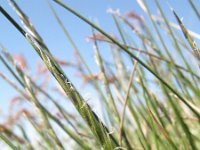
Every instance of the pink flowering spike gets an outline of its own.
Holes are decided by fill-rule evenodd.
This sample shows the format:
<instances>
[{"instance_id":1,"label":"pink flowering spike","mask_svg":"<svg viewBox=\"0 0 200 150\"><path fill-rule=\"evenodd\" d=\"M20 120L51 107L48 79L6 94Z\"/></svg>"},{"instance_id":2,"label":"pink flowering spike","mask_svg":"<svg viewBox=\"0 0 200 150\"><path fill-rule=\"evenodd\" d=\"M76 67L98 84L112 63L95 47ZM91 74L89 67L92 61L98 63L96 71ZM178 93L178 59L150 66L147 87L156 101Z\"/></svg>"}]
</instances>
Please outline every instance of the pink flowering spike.
<instances>
[{"instance_id":1,"label":"pink flowering spike","mask_svg":"<svg viewBox=\"0 0 200 150\"><path fill-rule=\"evenodd\" d=\"M19 96L14 96L11 100L9 107L9 111L12 111L14 106L19 102L24 99L23 97Z\"/></svg>"},{"instance_id":2,"label":"pink flowering spike","mask_svg":"<svg viewBox=\"0 0 200 150\"><path fill-rule=\"evenodd\" d=\"M68 66L70 63L66 61L62 60L58 58L55 58L56 62L60 65Z\"/></svg>"},{"instance_id":3,"label":"pink flowering spike","mask_svg":"<svg viewBox=\"0 0 200 150\"><path fill-rule=\"evenodd\" d=\"M37 71L36 71L38 75L44 74L48 72L48 70L46 66L41 62L38 62L36 68Z\"/></svg>"},{"instance_id":4,"label":"pink flowering spike","mask_svg":"<svg viewBox=\"0 0 200 150\"><path fill-rule=\"evenodd\" d=\"M15 54L13 57L16 62L18 68L21 70L27 69L27 64L25 58L22 54Z\"/></svg>"},{"instance_id":5,"label":"pink flowering spike","mask_svg":"<svg viewBox=\"0 0 200 150\"><path fill-rule=\"evenodd\" d=\"M96 33L94 34L89 36L85 39L89 42L92 41L98 41L96 40L100 41L104 41L108 40L105 36L100 33Z\"/></svg>"},{"instance_id":6,"label":"pink flowering spike","mask_svg":"<svg viewBox=\"0 0 200 150\"><path fill-rule=\"evenodd\" d=\"M88 42L99 41L110 42L108 43L113 42L102 34L100 33L95 33L87 37L86 38L87 43ZM115 35L111 33L110 35L113 39L117 39Z\"/></svg>"},{"instance_id":7,"label":"pink flowering spike","mask_svg":"<svg viewBox=\"0 0 200 150\"><path fill-rule=\"evenodd\" d=\"M14 105L18 102L24 98L20 96L16 96L11 99L11 103L9 104Z\"/></svg>"},{"instance_id":8,"label":"pink flowering spike","mask_svg":"<svg viewBox=\"0 0 200 150\"><path fill-rule=\"evenodd\" d=\"M126 13L125 16L131 19L135 19L141 22L143 22L143 18L134 12L132 11L130 11Z\"/></svg>"}]
</instances>

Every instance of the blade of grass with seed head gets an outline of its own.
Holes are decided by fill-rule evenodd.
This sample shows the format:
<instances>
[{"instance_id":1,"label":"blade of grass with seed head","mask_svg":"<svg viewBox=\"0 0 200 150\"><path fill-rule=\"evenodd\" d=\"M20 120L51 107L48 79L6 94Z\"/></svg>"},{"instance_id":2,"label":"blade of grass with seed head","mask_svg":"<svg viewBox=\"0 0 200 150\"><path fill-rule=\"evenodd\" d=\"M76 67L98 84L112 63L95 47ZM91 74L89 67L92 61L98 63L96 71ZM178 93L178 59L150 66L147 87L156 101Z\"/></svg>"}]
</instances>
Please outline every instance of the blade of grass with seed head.
<instances>
[{"instance_id":1,"label":"blade of grass with seed head","mask_svg":"<svg viewBox=\"0 0 200 150\"><path fill-rule=\"evenodd\" d=\"M90 107L83 99L72 84L64 73L60 68L54 59L51 55L40 42L29 34L24 31L9 15L2 7L0 7L1 13L3 13L7 18L22 34L28 41L33 47L45 63L48 68L53 75L59 83L65 92L72 101L75 106L83 118L85 120L95 136L99 141L105 149L111 149L117 145L117 143L112 136L108 134L108 130L99 119L96 114L92 111Z\"/></svg>"},{"instance_id":2,"label":"blade of grass with seed head","mask_svg":"<svg viewBox=\"0 0 200 150\"><path fill-rule=\"evenodd\" d=\"M180 19L174 10L173 8L172 11L175 17L178 22L179 26L180 26L185 37L190 45L194 52L195 57L198 59L198 60L200 64L200 50L197 45L196 43L190 35L189 33L185 27Z\"/></svg>"},{"instance_id":3,"label":"blade of grass with seed head","mask_svg":"<svg viewBox=\"0 0 200 150\"><path fill-rule=\"evenodd\" d=\"M182 59L184 62L184 63L189 71L192 72L191 66L189 65L185 57L184 56L182 51L176 39L172 29L171 28L171 27L166 17L165 16L165 15L162 9L161 8L159 3L158 0L155 0L157 8L158 8L160 13L161 13L162 17L163 18L168 30L169 30L170 36L171 34L172 41L174 44L175 48L180 55ZM192 77L194 83L195 83L198 81ZM194 85L198 87L196 84ZM179 71L178 73L180 74Z\"/></svg>"},{"instance_id":4,"label":"blade of grass with seed head","mask_svg":"<svg viewBox=\"0 0 200 150\"><path fill-rule=\"evenodd\" d=\"M53 14L53 15L57 21L67 38L70 43L72 46L75 52L76 52L82 63L91 77L92 73L92 72L85 60L81 54L79 49L78 47L72 38L70 34L64 25L62 21L57 14L55 10L49 1L50 0L47 0L48 5ZM108 102L107 104L106 98L101 90L100 86L99 85L96 80L92 78L92 84L95 88L100 96L100 97L106 104L105 106L107 109L108 112L111 110L107 108L108 107L109 107ZM114 121L112 121L114 119L110 119L110 122L112 122L113 125L114 123ZM83 69L80 70L83 71Z\"/></svg>"}]
</instances>

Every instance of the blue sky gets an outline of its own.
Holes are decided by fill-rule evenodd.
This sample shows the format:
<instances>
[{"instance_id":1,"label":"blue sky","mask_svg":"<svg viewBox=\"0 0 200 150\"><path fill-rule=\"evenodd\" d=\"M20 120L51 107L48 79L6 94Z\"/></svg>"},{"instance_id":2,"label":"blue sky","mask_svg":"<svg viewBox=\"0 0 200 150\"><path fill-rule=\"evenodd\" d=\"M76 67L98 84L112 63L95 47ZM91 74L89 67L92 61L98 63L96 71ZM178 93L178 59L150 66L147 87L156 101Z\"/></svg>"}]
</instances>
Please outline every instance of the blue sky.
<instances>
[{"instance_id":1,"label":"blue sky","mask_svg":"<svg viewBox=\"0 0 200 150\"><path fill-rule=\"evenodd\" d=\"M65 60L73 60L72 53L73 49L67 40L61 29L52 15L50 10L48 8L45 0L29 0L27 3L27 0L15 0L24 12L25 12L48 46L51 52L56 56L61 58ZM84 16L91 19L98 20L100 26L104 29L109 33L116 33L116 28L112 19L110 15L105 12L109 8L119 8L121 13L123 14L128 11L133 10L139 14L146 16L137 4L136 0L100 0L102 1L87 0L83 1L79 0L64 0L65 3L77 11ZM90 67L95 70L95 67L93 55L94 55L91 44L86 42L85 39L87 36L91 34L91 28L85 23L56 4L52 3L57 12L80 50L86 60L88 60ZM34 68L36 61L39 59L33 49L19 32L0 14L0 43L6 47L10 53L22 53L25 57L29 58L28 63L32 69ZM190 7L188 4L187 0L169 0L169 2L174 8L180 17L183 17L183 21L186 26L187 27L198 33L200 33L199 23L196 18L193 11L190 11ZM10 88L1 78L0 81L0 110L7 110L8 103L12 96L15 95L15 91ZM8 4L6 0L1 0L0 4L19 24L20 22L16 14ZM165 12L169 19L175 22L174 16L170 10L169 6L165 0L161 0L161 4ZM65 69L66 72L75 85L79 87L79 81L73 78L74 74L70 69ZM147 0L151 10L155 14L157 14L157 10L152 0ZM0 62L0 71L12 78ZM199 0L193 0L198 6L199 4ZM85 93L88 91L83 89L81 92Z\"/></svg>"}]
</instances>

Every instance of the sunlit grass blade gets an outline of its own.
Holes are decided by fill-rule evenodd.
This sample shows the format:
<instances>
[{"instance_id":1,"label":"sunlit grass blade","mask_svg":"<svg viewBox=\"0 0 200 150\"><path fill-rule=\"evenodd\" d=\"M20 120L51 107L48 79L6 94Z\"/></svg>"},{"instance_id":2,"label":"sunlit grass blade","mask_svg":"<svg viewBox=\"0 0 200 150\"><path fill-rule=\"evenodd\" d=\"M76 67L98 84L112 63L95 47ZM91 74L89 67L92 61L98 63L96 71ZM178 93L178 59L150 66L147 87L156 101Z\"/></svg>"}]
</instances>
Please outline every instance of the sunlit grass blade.
<instances>
[{"instance_id":1,"label":"sunlit grass blade","mask_svg":"<svg viewBox=\"0 0 200 150\"><path fill-rule=\"evenodd\" d=\"M81 73L86 73L84 72L88 73L87 72L89 73L88 76L93 76L92 70L89 67L87 63L84 58L80 52L80 50L73 39L72 38L66 27L64 25L62 21L59 17L55 10L49 1L50 0L47 0L48 5L53 14L53 15L63 31L74 50L74 51L78 56L83 65L83 67L81 66L79 67L79 71L81 71ZM91 78L92 82L92 84L96 90L101 99L103 100L106 105L104 106L107 107L109 106L105 96L102 91L99 85L95 79L93 78ZM114 122L112 118L109 120L113 125L114 123L112 122ZM107 109L108 114L110 110L111 109ZM84 69L85 67L86 71Z\"/></svg>"},{"instance_id":2,"label":"sunlit grass blade","mask_svg":"<svg viewBox=\"0 0 200 150\"><path fill-rule=\"evenodd\" d=\"M190 45L194 52L194 54L200 62L200 51L196 43L190 35L188 31L187 30L178 16L174 10L172 8L172 11L175 17L178 22L179 26L180 26L185 37Z\"/></svg>"},{"instance_id":3,"label":"sunlit grass blade","mask_svg":"<svg viewBox=\"0 0 200 150\"><path fill-rule=\"evenodd\" d=\"M99 119L95 113L91 110L90 106L86 103L70 81L58 65L54 59L48 51L49 50L44 49L45 47L33 37L28 33L27 33L12 19L2 7L0 7L1 12L5 15L10 22L18 29L27 40L33 47L44 62L49 70L61 86L65 92L68 97L70 98L72 102L75 106L80 114L87 123L90 128L95 136L99 141L105 149L111 149L117 145L117 144L112 136L108 134L108 130Z\"/></svg>"},{"instance_id":4,"label":"sunlit grass blade","mask_svg":"<svg viewBox=\"0 0 200 150\"><path fill-rule=\"evenodd\" d=\"M4 27L10 31L1 38L8 43L0 43L0 62L1 68L0 73L1 89L6 90L0 95L8 99L5 106L6 112L4 112L4 108L0 110L0 144L9 149L26 149L30 150L39 149L53 149L57 150L72 149L78 149L89 150L93 149L112 150L153 150L165 150L169 149L176 150L198 150L200 146L200 107L200 76L198 68L200 57L199 47L197 46L200 36L196 31L196 21L187 28L174 10L157 0L153 0L151 4L146 0L136 0L134 10L128 10L124 13L125 6L116 9L110 8L105 11L111 15L102 25L100 21L103 14L99 16L98 20L89 19L83 15L91 12L91 10L74 9L64 2L59 0L46 0L46 2L33 2L36 6L41 4L43 15L35 16L33 10L27 10L32 5L25 5L13 0L7 0L16 14L10 14L5 2L0 7L0 12L3 18L3 25L10 25L18 32L11 35L10 32L15 33L8 27ZM195 2L189 0L185 3L181 3L180 8L188 8L191 13L191 19L199 20L199 13ZM47 24L41 24L41 17L50 15L47 21L51 21L51 25ZM5 45L15 39L28 43L16 45L16 40L10 45ZM25 48L30 48L37 55L32 55L31 51L17 52ZM87 38L84 46L80 39L82 35ZM174 16L176 23L171 22L170 15ZM172 2L173 7L177 7L177 3ZM12 93L7 91L7 86L11 89ZM79 23L73 26L74 21ZM95 9L94 15L99 9ZM11 46L10 51L6 48ZM20 23L14 20L19 19ZM93 29L90 33L88 29ZM56 40L51 39L56 36Z\"/></svg>"},{"instance_id":5,"label":"sunlit grass blade","mask_svg":"<svg viewBox=\"0 0 200 150\"><path fill-rule=\"evenodd\" d=\"M62 2L57 0L53 0L57 3L75 15L82 20L90 25L104 35L108 38L114 43L122 49L129 55L134 59L138 61L138 63L148 70L150 72L164 85L172 92L182 101L183 101L183 103L189 107L197 117L200 121L200 114L194 110L182 96L173 88L157 74L147 65L141 60L139 59L134 55L127 49L117 41L104 31L91 22L89 20L82 16L78 13L66 5Z\"/></svg>"}]
</instances>

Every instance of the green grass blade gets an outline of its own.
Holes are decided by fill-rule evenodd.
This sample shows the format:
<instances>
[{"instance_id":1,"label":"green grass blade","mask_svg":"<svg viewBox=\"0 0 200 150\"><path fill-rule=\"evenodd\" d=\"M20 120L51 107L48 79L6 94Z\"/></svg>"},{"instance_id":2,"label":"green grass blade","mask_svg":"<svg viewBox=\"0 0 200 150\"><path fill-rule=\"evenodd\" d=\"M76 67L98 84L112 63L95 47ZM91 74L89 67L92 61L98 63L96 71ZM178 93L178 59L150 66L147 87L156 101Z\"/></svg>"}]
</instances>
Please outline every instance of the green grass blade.
<instances>
[{"instance_id":1,"label":"green grass blade","mask_svg":"<svg viewBox=\"0 0 200 150\"><path fill-rule=\"evenodd\" d=\"M89 20L82 16L78 13L66 5L62 2L57 0L53 0L57 3L75 15L82 20L87 23L100 32L104 35L114 43L122 49L129 55L134 59L138 61L139 65L140 64L150 72L164 85L172 92L182 101L183 101L183 103L189 107L197 117L200 121L200 114L194 110L182 96L173 88L157 74L147 65L141 60L139 59L134 55L127 49L117 41L104 31L91 22Z\"/></svg>"}]
</instances>

